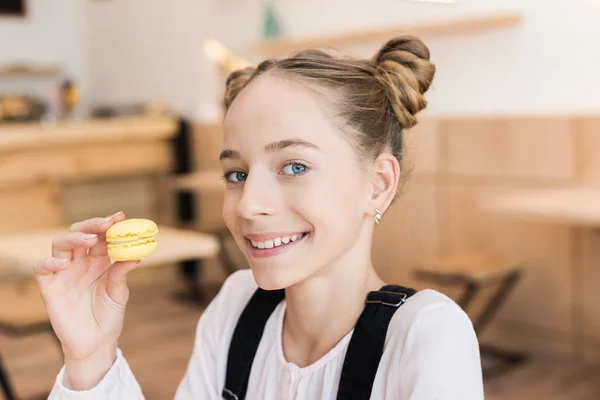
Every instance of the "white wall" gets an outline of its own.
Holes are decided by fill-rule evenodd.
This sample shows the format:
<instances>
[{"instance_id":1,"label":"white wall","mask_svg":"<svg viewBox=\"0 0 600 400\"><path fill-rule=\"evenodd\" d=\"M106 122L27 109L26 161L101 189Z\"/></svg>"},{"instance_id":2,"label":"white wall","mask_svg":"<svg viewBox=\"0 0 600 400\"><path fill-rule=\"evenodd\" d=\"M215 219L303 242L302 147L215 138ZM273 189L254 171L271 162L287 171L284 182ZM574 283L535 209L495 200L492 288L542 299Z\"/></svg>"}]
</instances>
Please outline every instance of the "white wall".
<instances>
[{"instance_id":1,"label":"white wall","mask_svg":"<svg viewBox=\"0 0 600 400\"><path fill-rule=\"evenodd\" d=\"M17 62L27 62L46 65L50 64L60 66L66 76L75 80L80 86L84 98L86 98L88 80L87 71L86 39L84 3L80 0L27 0L27 16L23 18L0 18L0 66ZM5 88L9 85L12 90L16 90L23 85L30 88L40 84L40 82L29 82L22 79L17 82L0 81L0 87Z\"/></svg>"},{"instance_id":2,"label":"white wall","mask_svg":"<svg viewBox=\"0 0 600 400\"><path fill-rule=\"evenodd\" d=\"M289 36L298 37L408 23L436 18L443 19L505 10L520 11L526 18L520 26L490 32L456 35L441 39L426 39L438 68L437 78L430 94L430 113L440 115L591 113L600 113L600 48L600 5L588 5L592 0L460 0L456 5L420 4L397 0L279 0L278 4L280 17ZM201 39L213 35L243 54L247 45L260 37L260 0L130 0L125 1L88 2L87 17L90 24L90 75L92 98L95 103L138 101L151 99L167 101L176 110L196 118L212 115L220 100L221 90L216 72L201 53ZM368 56L377 49L370 48Z\"/></svg>"}]
</instances>

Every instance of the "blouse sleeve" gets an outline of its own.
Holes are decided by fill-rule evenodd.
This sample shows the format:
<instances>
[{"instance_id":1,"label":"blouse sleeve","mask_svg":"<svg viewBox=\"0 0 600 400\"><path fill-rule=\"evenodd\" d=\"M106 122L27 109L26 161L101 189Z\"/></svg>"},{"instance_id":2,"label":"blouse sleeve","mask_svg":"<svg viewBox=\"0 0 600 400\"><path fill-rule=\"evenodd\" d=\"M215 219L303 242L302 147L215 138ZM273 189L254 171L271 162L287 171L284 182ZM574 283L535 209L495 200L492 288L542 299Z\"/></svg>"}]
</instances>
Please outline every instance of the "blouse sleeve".
<instances>
[{"instance_id":1,"label":"blouse sleeve","mask_svg":"<svg viewBox=\"0 0 600 400\"><path fill-rule=\"evenodd\" d=\"M90 390L82 391L74 391L69 388L65 367L62 368L58 375L53 388L48 398L50 400L103 400L107 399L122 400L140 400L144 399L142 392L133 374L120 349L118 349L116 359L111 367L100 383Z\"/></svg>"},{"instance_id":2,"label":"blouse sleeve","mask_svg":"<svg viewBox=\"0 0 600 400\"><path fill-rule=\"evenodd\" d=\"M484 400L482 372L478 341L471 322L467 314L454 304L439 305L423 312L413 323L409 330L401 359L399 391L402 399L410 400L431 399L456 400Z\"/></svg>"}]
</instances>

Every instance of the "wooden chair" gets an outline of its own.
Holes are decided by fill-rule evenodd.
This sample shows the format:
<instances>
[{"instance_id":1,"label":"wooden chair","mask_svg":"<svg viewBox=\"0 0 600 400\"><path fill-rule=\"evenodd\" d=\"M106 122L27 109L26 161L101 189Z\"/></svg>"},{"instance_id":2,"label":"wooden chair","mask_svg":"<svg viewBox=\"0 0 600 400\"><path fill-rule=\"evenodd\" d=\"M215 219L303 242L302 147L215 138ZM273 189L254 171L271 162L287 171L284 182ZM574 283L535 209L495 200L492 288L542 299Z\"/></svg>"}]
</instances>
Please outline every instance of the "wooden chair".
<instances>
[{"instance_id":1,"label":"wooden chair","mask_svg":"<svg viewBox=\"0 0 600 400\"><path fill-rule=\"evenodd\" d=\"M466 312L470 309L482 289L492 285L497 285L497 289L478 314L473 320L473 326L478 337L486 327L506 300L522 276L523 268L519 263L490 254L478 253L466 254L454 254L419 263L416 268L415 274L418 279L434 282L441 284L460 285L463 289L463 293L457 301L458 305ZM525 361L526 357L523 353L509 351L501 348L489 345L480 345L481 354L502 361L503 365L497 369L484 371L486 378L497 375Z\"/></svg>"},{"instance_id":2,"label":"wooden chair","mask_svg":"<svg viewBox=\"0 0 600 400\"><path fill-rule=\"evenodd\" d=\"M69 231L67 227L0 236L0 263L5 271L9 267L17 279L11 280L0 283L0 331L11 336L25 337L33 334L47 332L53 335L60 348L60 343L55 336L49 321L47 313L36 283L33 279L32 266L37 259L49 256L53 236ZM157 238L159 244L157 250L143 261L139 268L149 268L170 265L182 261L215 257L220 252L219 240L214 235L160 226ZM0 357L0 386L7 400L13 400L17 398L9 377Z\"/></svg>"}]
</instances>

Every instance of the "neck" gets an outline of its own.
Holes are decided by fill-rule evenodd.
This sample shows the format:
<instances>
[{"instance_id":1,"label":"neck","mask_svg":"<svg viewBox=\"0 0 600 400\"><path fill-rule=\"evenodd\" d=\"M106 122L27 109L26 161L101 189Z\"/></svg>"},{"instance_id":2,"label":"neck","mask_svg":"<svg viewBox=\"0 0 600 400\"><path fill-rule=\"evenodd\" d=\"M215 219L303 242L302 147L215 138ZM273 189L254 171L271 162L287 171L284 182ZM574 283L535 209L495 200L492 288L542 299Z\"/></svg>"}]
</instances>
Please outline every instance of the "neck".
<instances>
[{"instance_id":1,"label":"neck","mask_svg":"<svg viewBox=\"0 0 600 400\"><path fill-rule=\"evenodd\" d=\"M370 258L371 232L365 232L366 238L360 238L350 251L315 275L286 289L286 297L287 309L284 317L283 336L283 350L287 361L292 362L301 367L312 364L328 352L345 336L353 329L364 308L366 296L371 291L380 289L384 284L375 272Z\"/></svg>"}]
</instances>

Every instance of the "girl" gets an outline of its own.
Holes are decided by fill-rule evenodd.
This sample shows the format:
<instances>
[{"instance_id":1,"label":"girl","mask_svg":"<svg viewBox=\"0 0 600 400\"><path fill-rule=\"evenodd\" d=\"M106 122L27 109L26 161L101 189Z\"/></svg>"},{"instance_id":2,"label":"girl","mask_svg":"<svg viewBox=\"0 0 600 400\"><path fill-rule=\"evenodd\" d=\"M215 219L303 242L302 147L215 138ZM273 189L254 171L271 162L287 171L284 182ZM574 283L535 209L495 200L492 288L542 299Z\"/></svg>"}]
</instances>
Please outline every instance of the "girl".
<instances>
[{"instance_id":1,"label":"girl","mask_svg":"<svg viewBox=\"0 0 600 400\"><path fill-rule=\"evenodd\" d=\"M350 357L349 347L354 335L372 328L371 324L360 324L367 297L385 286L372 265L370 253L374 227L393 201L406 174L403 165L402 130L416 125L415 115L427 105L424 96L436 72L427 47L417 38L405 36L388 41L371 60L344 59L316 50L306 50L279 61L271 60L229 75L225 98L224 149L220 156L226 184L223 218L251 268L232 274L199 320L192 357L174 398L179 400L200 399L345 399L483 400L482 374L477 340L470 319L452 300L437 291L425 290L397 301L379 301L380 316L392 309L386 328L378 334L382 347L380 355L360 341L351 352L364 351L363 357ZM52 257L35 263L35 272L55 331L62 344L65 363L57 378L49 399L143 399L143 394L118 346L128 295L126 274L139 264L135 262L111 262L106 252L105 231L114 223L126 219L122 213L75 223L70 232L53 239ZM248 323L234 336L237 325L256 293L285 295L270 302L273 310L255 303ZM247 353L252 343L236 348L240 341L254 342L255 349ZM342 372L348 370L356 378L341 380ZM375 361L372 377L362 370L371 364ZM241 384L241 390L228 386L231 379ZM263 322L251 316L263 314ZM255 330L258 334L246 335L247 330ZM363 377L366 383L355 386Z\"/></svg>"}]
</instances>

